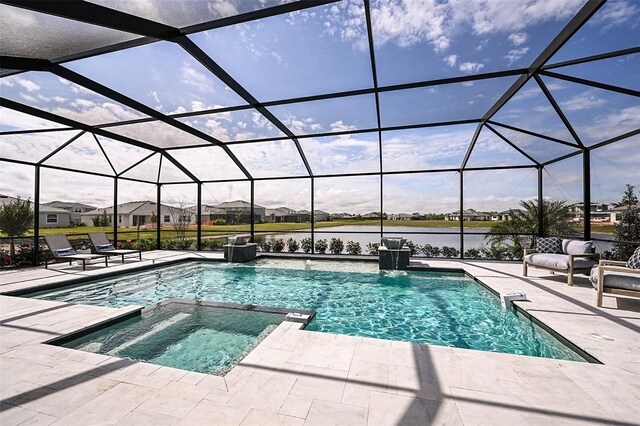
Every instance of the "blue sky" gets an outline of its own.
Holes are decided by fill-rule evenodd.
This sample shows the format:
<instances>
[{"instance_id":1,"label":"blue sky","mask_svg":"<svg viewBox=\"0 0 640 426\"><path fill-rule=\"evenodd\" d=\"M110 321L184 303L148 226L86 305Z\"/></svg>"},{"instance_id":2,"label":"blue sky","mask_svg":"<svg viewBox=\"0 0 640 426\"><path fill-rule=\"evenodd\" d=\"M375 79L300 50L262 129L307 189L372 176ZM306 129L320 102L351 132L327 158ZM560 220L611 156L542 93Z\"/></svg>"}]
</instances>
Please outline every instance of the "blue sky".
<instances>
[{"instance_id":1,"label":"blue sky","mask_svg":"<svg viewBox=\"0 0 640 426\"><path fill-rule=\"evenodd\" d=\"M449 1L371 0L371 10L378 82L381 86L527 67L582 6L585 0L509 0ZM189 36L260 102L373 87L363 5L360 0L346 0L338 3ZM64 64L69 68L165 114L192 112L247 104L244 100L173 42L159 42ZM390 126L480 118L517 77L443 85L380 94L382 126ZM31 72L0 79L2 96L88 124L116 123L146 116L49 73ZM586 146L640 128L640 105L637 98L549 77L542 78ZM476 125L463 125L382 132L382 170L395 171L459 167ZM377 127L374 95L275 106L267 108L295 134L300 135ZM630 0L610 0L548 63L552 63L637 46L640 4ZM380 171L379 137L376 132L353 135L303 138L299 141L315 174ZM576 144L534 80L529 81L492 119ZM593 153L593 168L606 177L595 181L593 200L615 201L627 182L640 185L636 164L640 161L637 137ZM284 136L282 132L254 109L179 118L182 122L224 142ZM432 174L384 178L394 207L409 211L453 210L458 207L448 185L426 184L441 181ZM293 141L286 140L229 146L255 177L303 176L307 173ZM332 180L342 183L339 190L317 180L317 207L328 211L377 210L378 178ZM640 90L640 54L554 69L558 73ZM173 151L173 155L201 179L232 179L244 176L221 149L213 147ZM495 205L514 207L517 200L531 195L528 186L518 185L511 171L491 173L485 185L477 185L471 207L494 210ZM30 135L0 136L1 156L36 161L79 132L65 131ZM228 1L200 14L157 9L153 2L119 3L114 7L174 25L243 12L246 3ZM160 122L114 126L108 130L161 147L198 145L203 142ZM529 160L486 129L482 130L468 166L531 164ZM86 134L47 163L110 173L98 144ZM576 149L497 126L497 130L538 161L545 161ZM99 139L120 171L150 152L104 138ZM60 126L1 108L0 130L53 128ZM31 194L32 186L23 169L4 168L0 192ZM553 186L567 189L549 193L575 202L581 195L578 170L559 175ZM156 155L127 176L154 180L160 159ZM308 208L308 183L285 193L293 207ZM247 198L242 185L219 184L213 198ZM259 200L262 205L286 204L277 185ZM170 182L185 179L182 173L164 161L161 177ZM105 179L105 189L86 194L102 203L109 203L112 183ZM76 192L72 178L62 188L48 192L56 199ZM146 193L132 189L131 198Z\"/></svg>"}]
</instances>

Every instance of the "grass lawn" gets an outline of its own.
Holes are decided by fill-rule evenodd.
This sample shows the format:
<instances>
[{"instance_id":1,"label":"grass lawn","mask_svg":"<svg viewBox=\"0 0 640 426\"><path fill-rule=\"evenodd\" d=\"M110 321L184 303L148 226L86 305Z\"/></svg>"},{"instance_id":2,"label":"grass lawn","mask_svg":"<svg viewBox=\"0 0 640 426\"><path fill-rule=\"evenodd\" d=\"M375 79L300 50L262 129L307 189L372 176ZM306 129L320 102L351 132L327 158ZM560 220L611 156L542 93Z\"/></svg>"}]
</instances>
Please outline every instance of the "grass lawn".
<instances>
[{"instance_id":1,"label":"grass lawn","mask_svg":"<svg viewBox=\"0 0 640 426\"><path fill-rule=\"evenodd\" d=\"M459 229L459 222L455 221L435 220L407 221L398 221L384 220L384 227L391 227L399 226L408 227L419 227ZM113 232L113 227L77 227L73 228L56 228L40 229L40 235L66 234L73 238L73 234L77 234L76 238L86 238L86 234L90 232L105 232L109 233ZM250 225L217 225L203 226L202 231L204 236L224 235L250 232ZM310 229L310 223L265 223L255 225L255 232L273 232ZM360 219L361 220L337 220L326 222L319 222L314 225L316 229L320 228L344 226L372 226L379 227L381 221ZM470 221L464 222L465 228L492 228L498 222L488 221ZM119 239L138 239L138 233L136 228L119 228ZM597 224L592 224L592 232L612 234L616 231L612 224L603 225ZM153 238L155 234L155 228L140 228L140 238ZM175 230L171 227L162 227L162 239L175 237ZM189 226L189 232L195 239L196 226ZM34 230L30 230L25 236L32 236Z\"/></svg>"}]
</instances>

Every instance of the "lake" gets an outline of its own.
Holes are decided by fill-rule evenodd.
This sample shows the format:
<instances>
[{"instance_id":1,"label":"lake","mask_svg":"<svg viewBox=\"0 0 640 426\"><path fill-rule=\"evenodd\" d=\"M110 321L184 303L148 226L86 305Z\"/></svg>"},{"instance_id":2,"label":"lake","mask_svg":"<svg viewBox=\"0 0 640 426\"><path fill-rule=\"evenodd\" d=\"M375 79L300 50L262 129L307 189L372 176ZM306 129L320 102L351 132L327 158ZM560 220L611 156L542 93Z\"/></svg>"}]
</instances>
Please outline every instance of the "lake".
<instances>
[{"instance_id":1,"label":"lake","mask_svg":"<svg viewBox=\"0 0 640 426\"><path fill-rule=\"evenodd\" d=\"M460 250L460 239L457 228L444 228L397 226L390 227L386 226L384 236L401 236L414 243L420 245L428 244L439 247L448 246ZM366 248L368 243L380 243L380 226L352 226L346 225L334 227L317 228L315 234L316 242L319 238L329 240L333 237L338 237L345 242L352 241L360 243L364 255L367 251ZM255 242L271 241L281 238L285 240L292 238L298 241L310 235L310 230L306 232L287 232L264 234L255 234ZM465 250L472 248L478 248L487 243L484 235L475 235L465 234L464 240ZM611 249L611 243L595 241L597 252ZM469 232L482 233L488 233L491 228L472 228ZM593 238L613 238L608 234L601 234L593 233ZM419 234L428 232L432 234Z\"/></svg>"}]
</instances>

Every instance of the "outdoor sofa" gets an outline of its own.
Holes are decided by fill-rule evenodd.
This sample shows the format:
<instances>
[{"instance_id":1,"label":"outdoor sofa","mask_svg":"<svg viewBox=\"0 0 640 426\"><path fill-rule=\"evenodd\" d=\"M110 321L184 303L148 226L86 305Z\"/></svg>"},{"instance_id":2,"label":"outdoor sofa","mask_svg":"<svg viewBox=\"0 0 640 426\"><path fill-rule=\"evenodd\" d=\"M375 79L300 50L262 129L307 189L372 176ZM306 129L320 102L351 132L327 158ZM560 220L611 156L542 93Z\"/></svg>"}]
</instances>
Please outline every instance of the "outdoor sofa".
<instances>
[{"instance_id":1,"label":"outdoor sofa","mask_svg":"<svg viewBox=\"0 0 640 426\"><path fill-rule=\"evenodd\" d=\"M93 246L96 253L108 256L121 256L123 264L125 261L125 256L132 255L136 255L142 261L141 253L143 253L139 250L129 249L116 249L110 241L104 232L97 232L95 233L88 233L89 238Z\"/></svg>"},{"instance_id":2,"label":"outdoor sofa","mask_svg":"<svg viewBox=\"0 0 640 426\"><path fill-rule=\"evenodd\" d=\"M599 265L592 269L590 278L593 286L597 291L597 306L602 307L603 293L633 297L640 297L640 247L638 247L628 261L600 260Z\"/></svg>"},{"instance_id":3,"label":"outdoor sofa","mask_svg":"<svg viewBox=\"0 0 640 426\"><path fill-rule=\"evenodd\" d=\"M71 266L73 261L82 261L82 269L86 271L86 264L87 260L100 259L104 259L105 263L105 266L108 266L108 256L101 254L79 254L77 253L68 239L65 234L60 234L56 235L45 235L44 238L47 245L52 255L54 260L61 260L68 261ZM45 259L45 269L48 268L49 259Z\"/></svg>"},{"instance_id":4,"label":"outdoor sofa","mask_svg":"<svg viewBox=\"0 0 640 426\"><path fill-rule=\"evenodd\" d=\"M528 268L531 267L548 270L567 274L567 284L572 287L574 274L579 273L589 274L592 267L596 265L598 256L595 252L595 248L591 241L586 241L567 239L562 239L555 237L539 238L535 249L525 249L523 263L523 276L527 277Z\"/></svg>"}]
</instances>

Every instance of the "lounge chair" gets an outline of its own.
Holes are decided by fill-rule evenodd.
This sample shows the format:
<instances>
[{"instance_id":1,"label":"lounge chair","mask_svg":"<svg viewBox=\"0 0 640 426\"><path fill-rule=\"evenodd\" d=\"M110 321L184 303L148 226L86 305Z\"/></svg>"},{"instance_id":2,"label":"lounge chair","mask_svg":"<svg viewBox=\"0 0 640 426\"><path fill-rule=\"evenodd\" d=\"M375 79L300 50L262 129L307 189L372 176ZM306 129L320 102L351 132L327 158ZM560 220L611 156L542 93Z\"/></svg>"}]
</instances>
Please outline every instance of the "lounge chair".
<instances>
[{"instance_id":1,"label":"lounge chair","mask_svg":"<svg viewBox=\"0 0 640 426\"><path fill-rule=\"evenodd\" d=\"M601 307L604 293L615 295L620 295L630 297L640 297L640 268L637 267L637 260L640 255L640 246L629 261L600 260L599 265L593 268L591 274L591 281L594 287L597 291L597 306Z\"/></svg>"},{"instance_id":2,"label":"lounge chair","mask_svg":"<svg viewBox=\"0 0 640 426\"><path fill-rule=\"evenodd\" d=\"M125 261L125 256L129 255L133 255L137 254L140 260L142 260L141 254L141 250L125 249L116 249L110 241L104 232L97 232L95 233L88 233L91 242L96 252L103 255L112 256L121 256L123 264Z\"/></svg>"},{"instance_id":3,"label":"lounge chair","mask_svg":"<svg viewBox=\"0 0 640 426\"><path fill-rule=\"evenodd\" d=\"M104 258L105 266L108 266L108 256L101 254L78 254L73 248L66 235L62 234L56 235L45 235L44 238L47 245L52 255L54 260L60 260L69 261L70 266L74 260L78 261L82 261L82 267L83 271L86 270L86 260L100 259ZM45 260L45 268L48 268L49 259Z\"/></svg>"}]
</instances>

